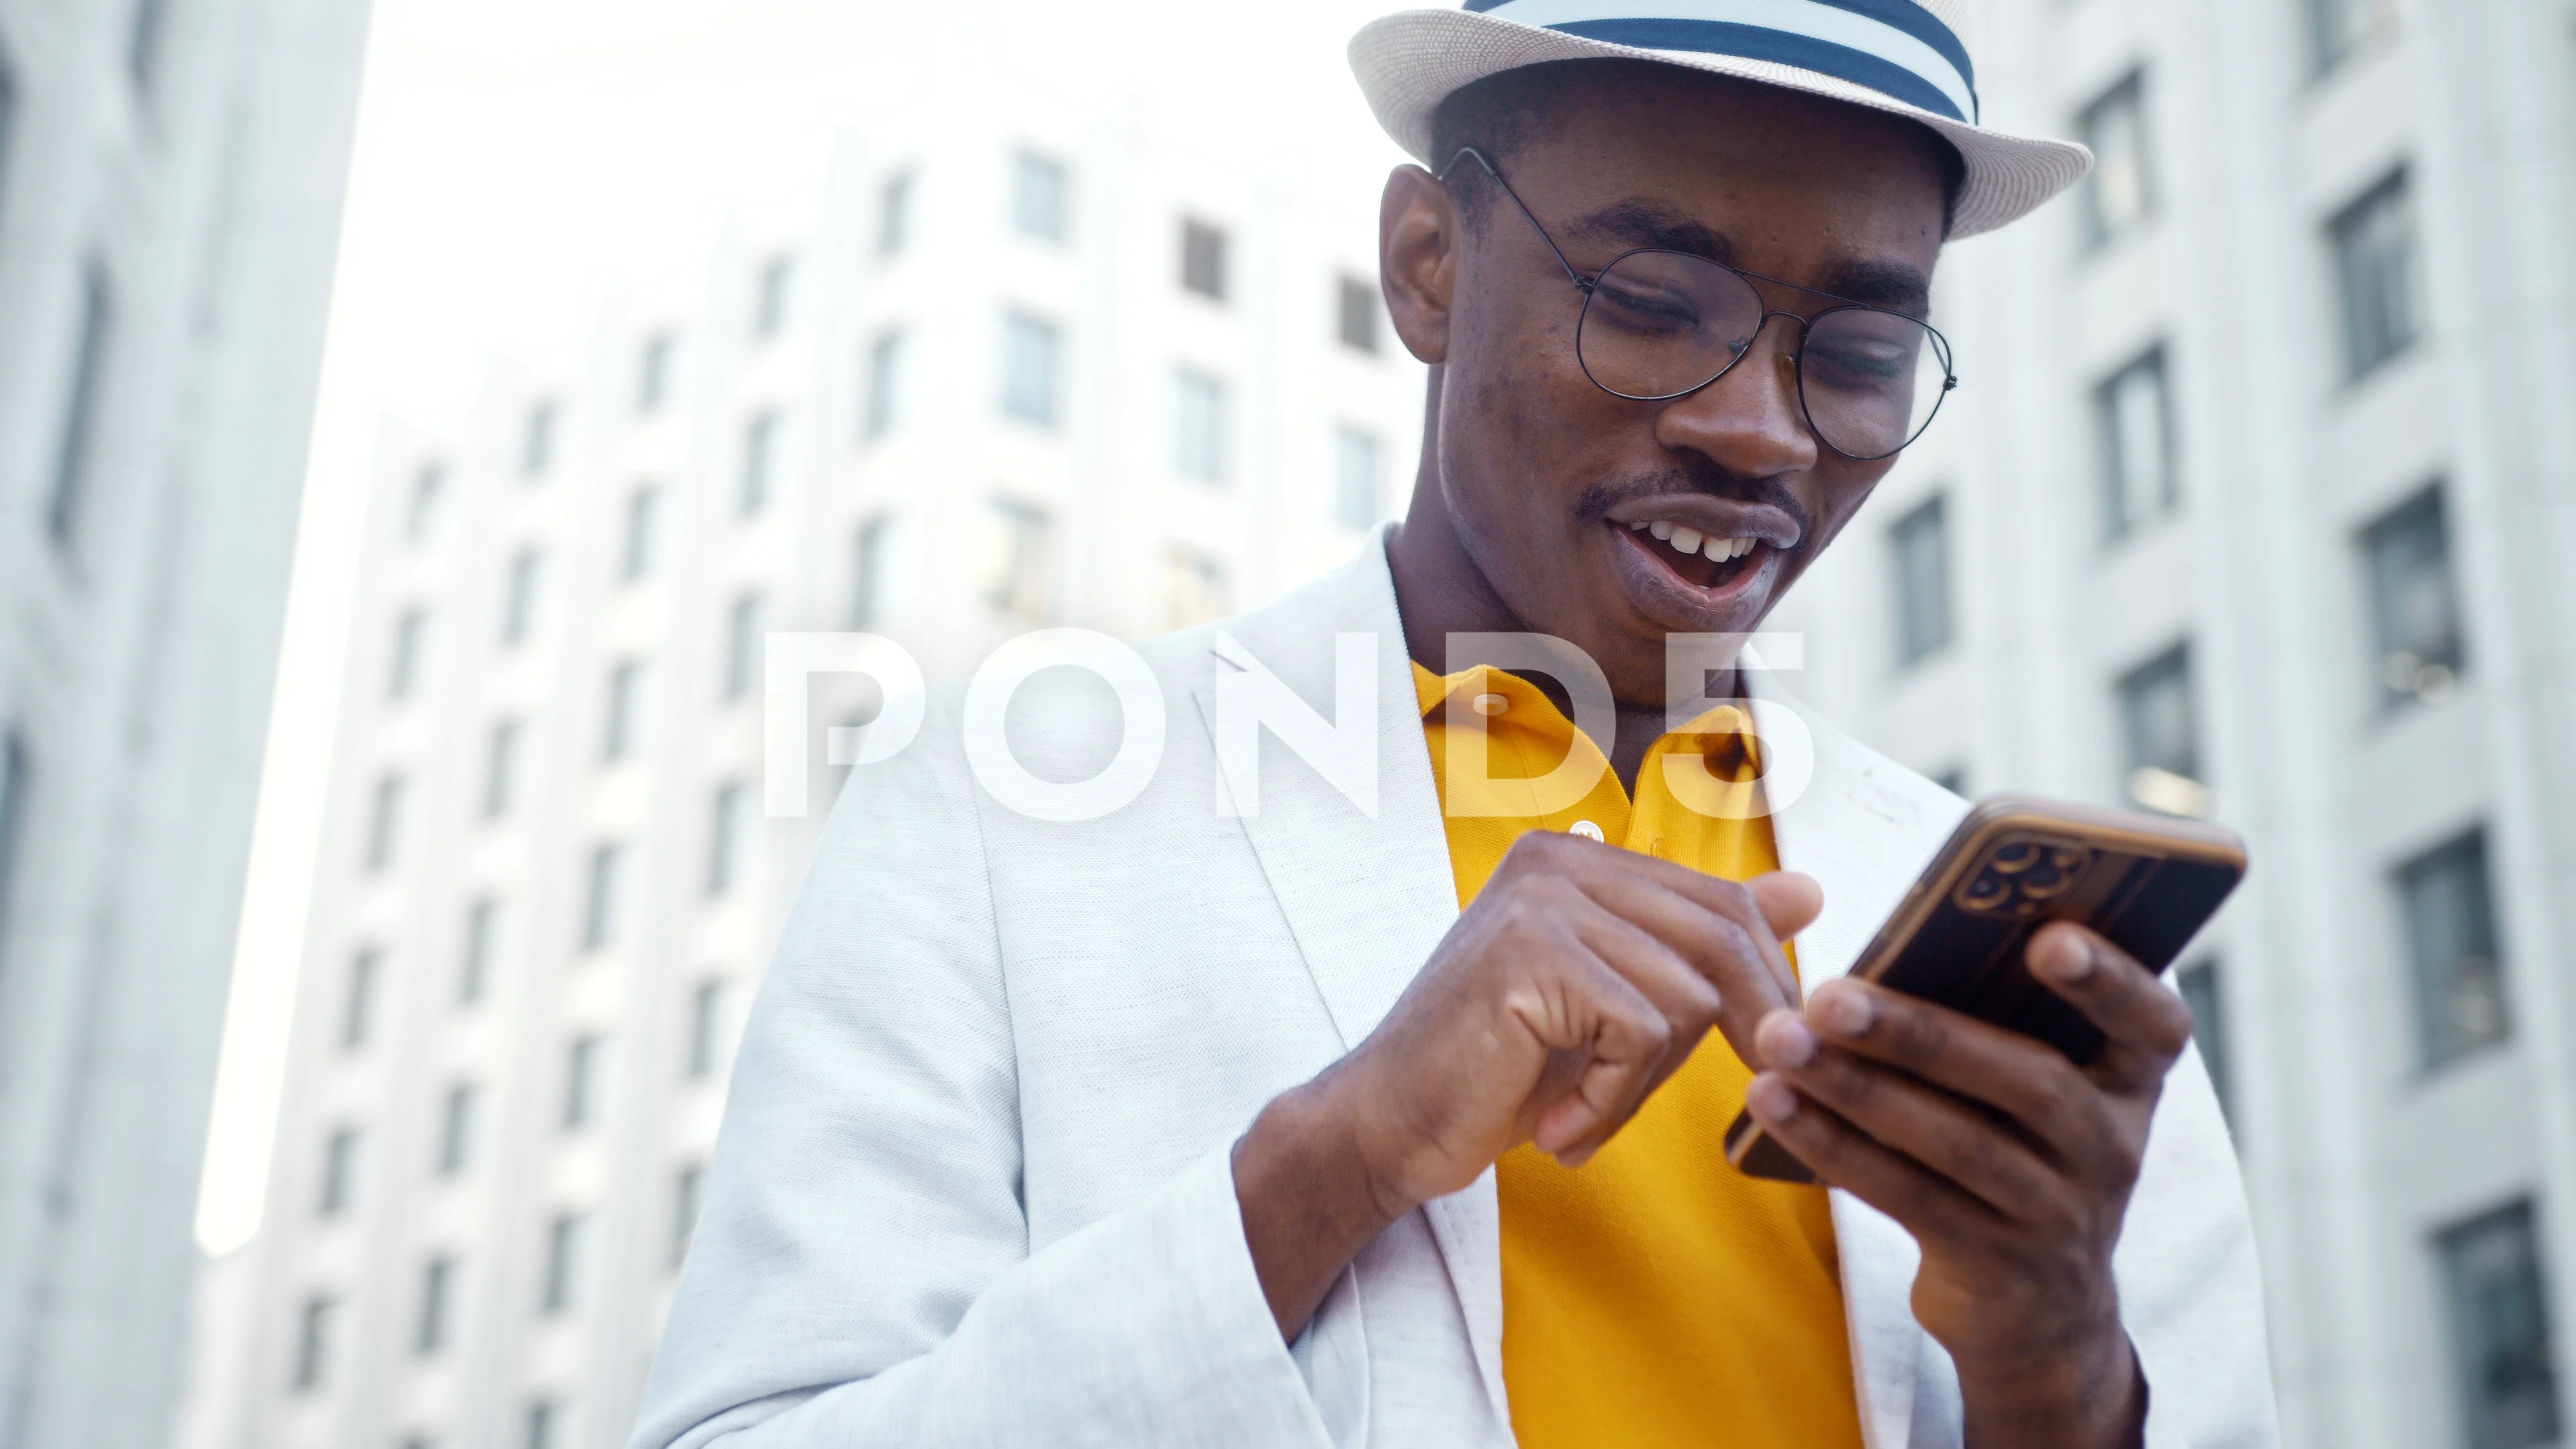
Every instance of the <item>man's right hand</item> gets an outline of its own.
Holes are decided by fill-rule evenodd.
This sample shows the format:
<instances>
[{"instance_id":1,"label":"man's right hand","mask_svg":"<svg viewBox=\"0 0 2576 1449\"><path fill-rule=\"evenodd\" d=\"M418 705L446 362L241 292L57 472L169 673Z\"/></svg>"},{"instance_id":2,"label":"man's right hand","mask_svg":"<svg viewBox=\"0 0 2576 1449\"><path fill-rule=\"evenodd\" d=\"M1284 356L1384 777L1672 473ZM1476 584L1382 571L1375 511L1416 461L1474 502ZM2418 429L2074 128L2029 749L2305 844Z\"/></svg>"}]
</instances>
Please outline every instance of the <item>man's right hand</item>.
<instances>
[{"instance_id":1,"label":"man's right hand","mask_svg":"<svg viewBox=\"0 0 2576 1449\"><path fill-rule=\"evenodd\" d=\"M1346 1058L1269 1105L1234 1150L1234 1175L1249 1249L1282 1335L1294 1340L1345 1265L1382 1230L1423 1202L1468 1187L1503 1153L1528 1140L1572 1166L1596 1153L1715 1026L1747 1060L1758 1023L1773 1009L1798 1003L1797 981L1779 943L1815 919L1822 895L1811 878L1780 872L1743 885L1571 835L1536 830L1520 838L1380 1026Z\"/></svg>"}]
</instances>

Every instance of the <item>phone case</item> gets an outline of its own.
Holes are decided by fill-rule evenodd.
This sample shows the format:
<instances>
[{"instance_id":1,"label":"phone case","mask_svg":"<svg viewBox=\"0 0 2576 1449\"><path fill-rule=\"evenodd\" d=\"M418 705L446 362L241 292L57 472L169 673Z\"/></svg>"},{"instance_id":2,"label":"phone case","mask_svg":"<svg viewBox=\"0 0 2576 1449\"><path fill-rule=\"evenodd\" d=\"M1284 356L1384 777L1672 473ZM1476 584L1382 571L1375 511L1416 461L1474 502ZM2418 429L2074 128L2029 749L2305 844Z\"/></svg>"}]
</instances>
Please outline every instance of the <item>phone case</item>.
<instances>
[{"instance_id":1,"label":"phone case","mask_svg":"<svg viewBox=\"0 0 2576 1449\"><path fill-rule=\"evenodd\" d=\"M2242 841L2229 830L2203 823L2005 795L1982 803L1968 814L1856 962L1851 974L2048 1042L2080 1065L2098 1058L2106 1040L2087 1018L2029 974L2023 959L2028 940L2043 926L2058 919L2084 923L2156 973L2165 970L2235 888L2247 867ZM1728 1159L1751 1176L1812 1183L1813 1173L1741 1114L1727 1132Z\"/></svg>"}]
</instances>

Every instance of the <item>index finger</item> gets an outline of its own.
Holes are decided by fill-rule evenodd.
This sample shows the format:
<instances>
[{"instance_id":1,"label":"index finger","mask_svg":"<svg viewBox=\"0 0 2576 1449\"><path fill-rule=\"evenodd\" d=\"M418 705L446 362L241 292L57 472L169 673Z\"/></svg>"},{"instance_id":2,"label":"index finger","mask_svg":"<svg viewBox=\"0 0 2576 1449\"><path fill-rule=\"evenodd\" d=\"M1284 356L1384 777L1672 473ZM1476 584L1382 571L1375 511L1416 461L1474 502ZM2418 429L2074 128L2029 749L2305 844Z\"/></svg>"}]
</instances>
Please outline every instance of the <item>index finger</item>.
<instances>
[{"instance_id":1,"label":"index finger","mask_svg":"<svg viewBox=\"0 0 2576 1449\"><path fill-rule=\"evenodd\" d=\"M2104 1054L2089 1070L2113 1090L2135 1092L2155 1089L2186 1047L2192 1034L2192 1019L2185 1003L2140 963L2094 931L2070 922L2055 922L2035 934L2025 954L2032 976L2088 1017L2108 1038Z\"/></svg>"},{"instance_id":2,"label":"index finger","mask_svg":"<svg viewBox=\"0 0 2576 1449\"><path fill-rule=\"evenodd\" d=\"M1575 884L1606 909L1655 936L1719 987L1719 1027L1743 1059L1750 1061L1754 1030L1769 1011L1798 1004L1797 977L1786 957L1772 919L1773 910L1806 904L1815 897L1811 882L1803 898L1794 885L1774 884L1762 890L1703 874L1675 864L1622 851L1615 857L1602 857L1599 850L1585 853L1602 868L1578 873ZM1814 911L1783 911L1782 925L1803 926ZM1788 897L1782 901L1766 901L1765 896Z\"/></svg>"}]
</instances>

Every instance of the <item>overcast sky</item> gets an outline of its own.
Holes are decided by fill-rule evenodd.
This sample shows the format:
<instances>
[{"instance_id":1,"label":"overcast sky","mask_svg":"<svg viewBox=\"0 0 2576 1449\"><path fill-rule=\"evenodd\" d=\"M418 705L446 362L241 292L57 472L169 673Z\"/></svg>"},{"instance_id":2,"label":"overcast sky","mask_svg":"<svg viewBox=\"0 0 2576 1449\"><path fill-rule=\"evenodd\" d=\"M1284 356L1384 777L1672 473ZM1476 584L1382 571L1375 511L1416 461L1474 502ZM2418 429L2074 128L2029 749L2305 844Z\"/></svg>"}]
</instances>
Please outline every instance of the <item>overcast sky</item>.
<instances>
[{"instance_id":1,"label":"overcast sky","mask_svg":"<svg viewBox=\"0 0 2576 1449\"><path fill-rule=\"evenodd\" d=\"M602 284L692 273L723 216L795 206L817 187L836 133L899 110L934 38L913 24L981 25L1009 84L1051 92L1077 104L1143 98L1160 143L1213 156L1289 157L1296 165L1375 176L1400 157L1375 129L1342 60L1348 36L1371 15L1405 7L1382 0L1152 0L1085 6L994 0L926 7L869 0L377 0L306 502L199 1223L200 1242L217 1253L238 1246L257 1228L304 924L372 438L385 415L436 421L465 407L495 355L542 356L573 344L585 330Z\"/></svg>"}]
</instances>

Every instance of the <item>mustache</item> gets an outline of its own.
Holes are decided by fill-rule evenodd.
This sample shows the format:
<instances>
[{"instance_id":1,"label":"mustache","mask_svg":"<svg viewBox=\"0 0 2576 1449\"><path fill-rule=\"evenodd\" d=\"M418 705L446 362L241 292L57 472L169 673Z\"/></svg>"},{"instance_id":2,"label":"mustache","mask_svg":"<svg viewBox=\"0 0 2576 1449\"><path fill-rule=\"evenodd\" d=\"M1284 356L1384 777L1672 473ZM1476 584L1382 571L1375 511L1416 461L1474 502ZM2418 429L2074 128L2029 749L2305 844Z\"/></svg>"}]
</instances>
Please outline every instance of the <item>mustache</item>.
<instances>
[{"instance_id":1,"label":"mustache","mask_svg":"<svg viewBox=\"0 0 2576 1449\"><path fill-rule=\"evenodd\" d=\"M1576 502L1575 515L1587 521L1603 521L1612 509L1637 498L1693 493L1733 501L1775 506L1795 519L1801 540L1813 537L1811 515L1795 494L1777 478L1747 476L1704 458L1659 472L1614 483L1600 481L1587 486Z\"/></svg>"}]
</instances>

